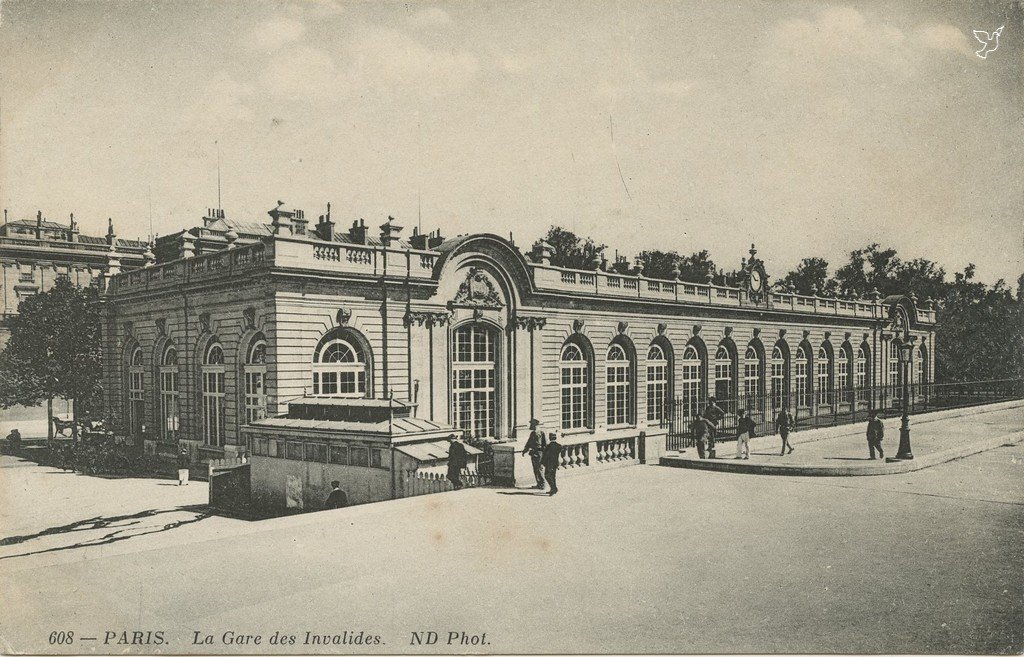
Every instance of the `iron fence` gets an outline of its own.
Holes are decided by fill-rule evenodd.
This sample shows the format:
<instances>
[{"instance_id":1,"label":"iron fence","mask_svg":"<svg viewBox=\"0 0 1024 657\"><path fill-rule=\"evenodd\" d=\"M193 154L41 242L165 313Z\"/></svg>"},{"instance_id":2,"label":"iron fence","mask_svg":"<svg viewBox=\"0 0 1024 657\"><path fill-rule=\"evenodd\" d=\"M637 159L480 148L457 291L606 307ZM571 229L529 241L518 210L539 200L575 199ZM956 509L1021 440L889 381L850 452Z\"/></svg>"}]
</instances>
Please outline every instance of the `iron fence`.
<instances>
[{"instance_id":1,"label":"iron fence","mask_svg":"<svg viewBox=\"0 0 1024 657\"><path fill-rule=\"evenodd\" d=\"M715 401L727 413L717 426L717 441L735 440L739 409L744 409L755 423L757 435L777 434L775 419L782 407L787 407L795 420L794 431L856 423L866 421L870 410L875 409L882 418L900 416L903 409L902 387L890 385L827 391L804 395L795 405L796 395L783 396L768 394L746 395ZM1001 379L981 381L919 384L908 385L907 408L909 414L985 404L1024 398L1024 379ZM692 400L677 398L668 403L662 426L668 429L667 450L678 450L696 446L692 434L692 425L697 413L704 411L707 399L695 404Z\"/></svg>"}]
</instances>

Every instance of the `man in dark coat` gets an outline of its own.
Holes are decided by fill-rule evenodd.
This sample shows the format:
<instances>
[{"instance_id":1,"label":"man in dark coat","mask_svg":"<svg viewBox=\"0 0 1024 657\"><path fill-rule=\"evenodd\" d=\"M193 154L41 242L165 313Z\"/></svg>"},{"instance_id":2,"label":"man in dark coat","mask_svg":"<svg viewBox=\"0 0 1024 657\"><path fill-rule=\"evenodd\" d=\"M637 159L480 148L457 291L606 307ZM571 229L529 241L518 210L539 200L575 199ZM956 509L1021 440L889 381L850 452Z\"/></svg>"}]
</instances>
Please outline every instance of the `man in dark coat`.
<instances>
[{"instance_id":1,"label":"man in dark coat","mask_svg":"<svg viewBox=\"0 0 1024 657\"><path fill-rule=\"evenodd\" d=\"M335 480L331 482L332 490L327 499L325 505L326 509L336 509L345 507L348 503L346 493L340 489L340 481Z\"/></svg>"},{"instance_id":2,"label":"man in dark coat","mask_svg":"<svg viewBox=\"0 0 1024 657\"><path fill-rule=\"evenodd\" d=\"M705 459L707 456L708 440L711 431L711 427L707 420L698 415L695 418L692 425L692 430L698 453L699 459Z\"/></svg>"},{"instance_id":3,"label":"man in dark coat","mask_svg":"<svg viewBox=\"0 0 1024 657\"><path fill-rule=\"evenodd\" d=\"M788 437L791 430L795 430L795 422L793 416L788 412L788 407L783 406L776 417L775 421L777 430L778 430L782 440L782 446L780 455L784 455L793 452L793 448L789 443Z\"/></svg>"},{"instance_id":4,"label":"man in dark coat","mask_svg":"<svg viewBox=\"0 0 1024 657\"><path fill-rule=\"evenodd\" d=\"M704 409L703 416L708 422L710 429L708 436L708 454L711 459L716 458L715 447L715 443L717 435L717 423L722 420L726 414L724 410L718 405L715 397L710 397L708 405Z\"/></svg>"},{"instance_id":5,"label":"man in dark coat","mask_svg":"<svg viewBox=\"0 0 1024 657\"><path fill-rule=\"evenodd\" d=\"M467 451L458 434L452 433L449 447L448 460L448 468L447 477L452 483L457 491L462 488L461 473L466 466L468 461Z\"/></svg>"},{"instance_id":6,"label":"man in dark coat","mask_svg":"<svg viewBox=\"0 0 1024 657\"><path fill-rule=\"evenodd\" d=\"M869 420L867 424L867 430L866 434L869 447L869 455L871 460L875 460L875 450L877 449L879 458L884 459L884 455L882 445L882 441L884 437L884 424L877 416L877 410L871 410L869 413Z\"/></svg>"},{"instance_id":7,"label":"man in dark coat","mask_svg":"<svg viewBox=\"0 0 1024 657\"><path fill-rule=\"evenodd\" d=\"M540 422L536 419L531 419L530 424L531 430L527 441L521 455L529 455L531 460L534 476L535 474L536 484L535 488L543 490L545 486L541 463L543 451L547 443L544 433L537 430Z\"/></svg>"},{"instance_id":8,"label":"man in dark coat","mask_svg":"<svg viewBox=\"0 0 1024 657\"><path fill-rule=\"evenodd\" d=\"M556 473L560 463L562 445L558 441L559 437L557 432L555 432L546 446L544 447L541 460L544 470L544 476L550 487L549 495L555 495L558 491L556 480Z\"/></svg>"}]
</instances>

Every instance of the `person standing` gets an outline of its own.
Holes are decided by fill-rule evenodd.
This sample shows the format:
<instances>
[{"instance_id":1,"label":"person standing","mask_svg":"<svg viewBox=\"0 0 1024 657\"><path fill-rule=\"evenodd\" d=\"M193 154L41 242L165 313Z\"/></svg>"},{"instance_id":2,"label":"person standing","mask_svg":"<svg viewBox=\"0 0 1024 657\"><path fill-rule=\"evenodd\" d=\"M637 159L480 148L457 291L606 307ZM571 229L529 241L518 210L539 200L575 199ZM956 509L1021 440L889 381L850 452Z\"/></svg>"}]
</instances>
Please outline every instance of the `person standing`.
<instances>
[{"instance_id":1,"label":"person standing","mask_svg":"<svg viewBox=\"0 0 1024 657\"><path fill-rule=\"evenodd\" d=\"M776 425L782 440L781 455L793 452L793 448L789 442L789 434L791 429L795 429L795 422L787 407L783 406L779 412L775 420Z\"/></svg>"},{"instance_id":2,"label":"person standing","mask_svg":"<svg viewBox=\"0 0 1024 657\"><path fill-rule=\"evenodd\" d=\"M884 454L882 446L882 441L884 437L884 425L881 419L877 418L877 410L872 409L869 413L869 419L867 425L867 432L866 432L869 449L869 454L870 460L875 460L875 450L877 449L879 459L884 459Z\"/></svg>"},{"instance_id":3,"label":"person standing","mask_svg":"<svg viewBox=\"0 0 1024 657\"><path fill-rule=\"evenodd\" d=\"M544 448L542 455L542 463L544 476L550 488L549 495L554 496L558 491L556 477L556 473L560 463L562 445L558 442L559 436L557 431L551 435L550 440Z\"/></svg>"},{"instance_id":4,"label":"person standing","mask_svg":"<svg viewBox=\"0 0 1024 657\"><path fill-rule=\"evenodd\" d=\"M345 507L348 505L347 494L340 489L340 481L335 480L331 482L332 490L327 499L325 505L326 509L337 509Z\"/></svg>"},{"instance_id":5,"label":"person standing","mask_svg":"<svg viewBox=\"0 0 1024 657\"><path fill-rule=\"evenodd\" d=\"M698 414L694 419L691 428L700 460L706 458L709 432L709 426L706 420Z\"/></svg>"},{"instance_id":6,"label":"person standing","mask_svg":"<svg viewBox=\"0 0 1024 657\"><path fill-rule=\"evenodd\" d=\"M10 449L10 454L16 454L20 451L21 445L21 436L20 432L17 428L13 428L6 438Z\"/></svg>"},{"instance_id":7,"label":"person standing","mask_svg":"<svg viewBox=\"0 0 1024 657\"><path fill-rule=\"evenodd\" d=\"M737 437L737 448L736 459L741 459L748 460L750 454L749 441L755 434L756 424L746 413L744 409L738 410Z\"/></svg>"},{"instance_id":8,"label":"person standing","mask_svg":"<svg viewBox=\"0 0 1024 657\"><path fill-rule=\"evenodd\" d=\"M539 421L536 419L531 419L530 424L530 433L521 455L529 455L531 460L534 475L536 482L535 488L542 490L546 487L542 470L542 455L547 442L544 432L538 431Z\"/></svg>"},{"instance_id":9,"label":"person standing","mask_svg":"<svg viewBox=\"0 0 1024 657\"><path fill-rule=\"evenodd\" d=\"M450 435L451 441L449 446L447 478L451 481L457 491L463 487L461 479L461 473L468 461L467 451L458 434L454 433Z\"/></svg>"},{"instance_id":10,"label":"person standing","mask_svg":"<svg viewBox=\"0 0 1024 657\"><path fill-rule=\"evenodd\" d=\"M704 409L703 416L708 423L709 427L708 442L708 457L712 459L716 458L715 448L715 444L717 436L717 423L725 417L726 413L721 407L717 405L717 401L715 397L710 397L708 405Z\"/></svg>"},{"instance_id":11,"label":"person standing","mask_svg":"<svg viewBox=\"0 0 1024 657\"><path fill-rule=\"evenodd\" d=\"M178 470L178 486L188 485L190 472L190 457L187 448L182 448L179 453L177 460Z\"/></svg>"}]
</instances>

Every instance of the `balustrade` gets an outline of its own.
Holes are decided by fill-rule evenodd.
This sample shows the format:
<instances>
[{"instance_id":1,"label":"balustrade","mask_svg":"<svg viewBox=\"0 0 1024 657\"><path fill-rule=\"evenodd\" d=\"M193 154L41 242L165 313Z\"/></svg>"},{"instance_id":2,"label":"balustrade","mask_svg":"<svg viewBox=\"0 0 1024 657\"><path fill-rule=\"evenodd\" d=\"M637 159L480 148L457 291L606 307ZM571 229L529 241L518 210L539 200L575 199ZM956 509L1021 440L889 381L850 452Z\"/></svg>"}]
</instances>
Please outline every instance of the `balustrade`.
<instances>
[{"instance_id":1,"label":"balustrade","mask_svg":"<svg viewBox=\"0 0 1024 657\"><path fill-rule=\"evenodd\" d=\"M564 469L568 469L580 467L585 467L589 465L589 445L586 443L563 445L560 456L560 467Z\"/></svg>"},{"instance_id":2,"label":"balustrade","mask_svg":"<svg viewBox=\"0 0 1024 657\"><path fill-rule=\"evenodd\" d=\"M636 439L633 437L596 441L596 459L598 463L608 463L627 460L632 460L636 458Z\"/></svg>"}]
</instances>

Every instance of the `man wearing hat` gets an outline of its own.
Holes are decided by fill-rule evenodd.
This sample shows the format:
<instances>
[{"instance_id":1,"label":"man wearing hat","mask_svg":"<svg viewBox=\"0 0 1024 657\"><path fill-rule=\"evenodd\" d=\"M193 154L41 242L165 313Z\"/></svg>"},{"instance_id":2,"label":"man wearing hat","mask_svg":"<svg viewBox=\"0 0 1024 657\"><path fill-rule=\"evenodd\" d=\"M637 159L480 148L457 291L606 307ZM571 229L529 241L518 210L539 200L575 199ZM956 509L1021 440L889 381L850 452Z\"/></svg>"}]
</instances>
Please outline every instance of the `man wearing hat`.
<instances>
[{"instance_id":1,"label":"man wearing hat","mask_svg":"<svg viewBox=\"0 0 1024 657\"><path fill-rule=\"evenodd\" d=\"M449 446L447 478L451 481L456 490L460 489L464 486L461 480L461 472L466 467L468 460L468 455L464 445L461 441L461 436L456 433L452 433L450 437L451 442Z\"/></svg>"},{"instance_id":2,"label":"man wearing hat","mask_svg":"<svg viewBox=\"0 0 1024 657\"><path fill-rule=\"evenodd\" d=\"M542 457L544 449L547 443L544 433L538 430L539 422L537 419L530 419L530 433L521 455L529 454L536 482L535 488L542 490L545 488L545 483L542 468Z\"/></svg>"},{"instance_id":3,"label":"man wearing hat","mask_svg":"<svg viewBox=\"0 0 1024 657\"><path fill-rule=\"evenodd\" d=\"M178 469L178 485L188 485L189 481L190 467L190 456L188 450L183 447L180 451L177 459Z\"/></svg>"}]
</instances>

